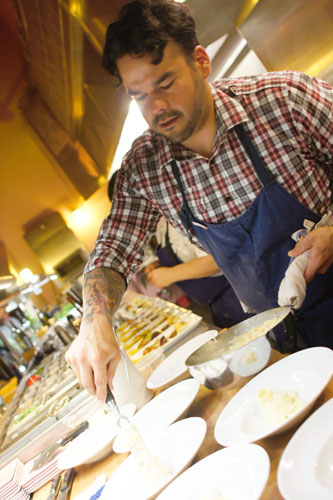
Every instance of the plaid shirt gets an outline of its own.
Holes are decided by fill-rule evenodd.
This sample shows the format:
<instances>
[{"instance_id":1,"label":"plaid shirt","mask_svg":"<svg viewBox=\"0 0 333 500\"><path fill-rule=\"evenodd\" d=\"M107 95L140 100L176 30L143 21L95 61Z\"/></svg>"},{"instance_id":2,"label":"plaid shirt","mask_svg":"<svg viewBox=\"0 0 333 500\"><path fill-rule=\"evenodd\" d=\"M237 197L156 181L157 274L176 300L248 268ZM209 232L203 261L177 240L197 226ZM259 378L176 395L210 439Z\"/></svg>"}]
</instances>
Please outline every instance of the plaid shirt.
<instances>
[{"instance_id":1,"label":"plaid shirt","mask_svg":"<svg viewBox=\"0 0 333 500\"><path fill-rule=\"evenodd\" d=\"M176 159L189 208L194 216L209 223L224 223L240 216L252 203L262 187L261 183L250 160L233 129L238 123L242 123L269 171L275 176L276 180L302 203L317 214L323 214L331 203L333 172L333 89L329 84L298 72L285 71L234 79L223 79L211 85L215 106L217 132L211 157L207 159L179 144L173 144L165 138L149 129L135 141L124 159L118 176L110 215L104 220L94 249L87 264L85 273L99 266L114 268L128 278L142 261L144 246L154 232L162 214L177 229L187 236L179 218L182 201L181 196L171 169L171 160ZM195 244L201 245L193 238Z\"/></svg>"}]
</instances>

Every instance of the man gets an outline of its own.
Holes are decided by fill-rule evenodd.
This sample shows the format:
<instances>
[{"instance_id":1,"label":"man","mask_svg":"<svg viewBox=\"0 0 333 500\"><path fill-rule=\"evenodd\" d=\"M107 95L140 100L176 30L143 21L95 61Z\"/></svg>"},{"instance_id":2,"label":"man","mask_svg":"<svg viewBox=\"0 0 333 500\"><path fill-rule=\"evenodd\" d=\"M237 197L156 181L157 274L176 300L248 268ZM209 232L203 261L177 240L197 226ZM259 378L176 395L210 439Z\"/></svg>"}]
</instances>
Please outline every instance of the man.
<instances>
[{"instance_id":1,"label":"man","mask_svg":"<svg viewBox=\"0 0 333 500\"><path fill-rule=\"evenodd\" d=\"M84 312L80 333L65 356L86 389L104 402L107 383L111 384L120 355L112 330L112 317L126 288L126 281L140 262L145 242L154 232L162 214L171 224L212 255L232 285L239 299L257 312L277 306L278 287L291 258L310 250L305 276L308 285L306 301L295 317L296 327L304 345L333 345L331 331L333 304L333 228L318 228L311 232L293 248L292 233L303 226L304 218L317 223L330 206L332 170L332 88L323 82L295 72L271 73L255 77L220 81L213 85L208 84L210 63L207 53L197 41L193 19L185 6L166 0L143 0L129 3L121 10L119 22L109 25L104 52L104 66L121 81L130 96L136 99L146 120L151 128L136 141L124 159L115 189L116 193L110 216L105 220L85 271Z\"/></svg>"}]
</instances>

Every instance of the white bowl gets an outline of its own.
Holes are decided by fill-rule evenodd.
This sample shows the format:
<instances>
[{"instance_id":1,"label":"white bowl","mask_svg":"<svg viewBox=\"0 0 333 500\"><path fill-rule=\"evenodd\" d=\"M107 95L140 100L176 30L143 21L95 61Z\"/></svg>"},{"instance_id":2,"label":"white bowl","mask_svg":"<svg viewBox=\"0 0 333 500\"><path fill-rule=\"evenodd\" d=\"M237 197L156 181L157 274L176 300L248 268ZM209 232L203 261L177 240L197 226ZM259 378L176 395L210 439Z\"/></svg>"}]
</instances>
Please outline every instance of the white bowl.
<instances>
[{"instance_id":1,"label":"white bowl","mask_svg":"<svg viewBox=\"0 0 333 500\"><path fill-rule=\"evenodd\" d=\"M188 372L188 368L185 364L185 360L196 350L208 341L215 337L219 333L215 330L209 330L195 337L184 344L167 357L162 362L152 373L148 379L146 384L149 389L158 389L175 380L182 375Z\"/></svg>"},{"instance_id":2,"label":"white bowl","mask_svg":"<svg viewBox=\"0 0 333 500\"><path fill-rule=\"evenodd\" d=\"M162 392L150 401L135 414L131 420L132 423L135 424L144 441L152 434L157 432L168 425L184 416L190 405L198 393L200 386L199 382L193 379L187 379L174 385ZM129 452L126 436L120 431L113 443L113 450L118 453Z\"/></svg>"},{"instance_id":3,"label":"white bowl","mask_svg":"<svg viewBox=\"0 0 333 500\"><path fill-rule=\"evenodd\" d=\"M271 355L271 345L266 337L264 336L256 339L242 347L230 353L205 363L189 367L190 374L202 384L211 389L215 389L223 391L242 386L248 382L252 376L264 369L268 363Z\"/></svg>"},{"instance_id":4,"label":"white bowl","mask_svg":"<svg viewBox=\"0 0 333 500\"><path fill-rule=\"evenodd\" d=\"M263 492L269 476L270 462L267 452L260 446L253 444L244 444L222 449L208 456L190 467L177 478L160 494L156 500L204 500L212 498L218 498L232 500L258 500Z\"/></svg>"},{"instance_id":5,"label":"white bowl","mask_svg":"<svg viewBox=\"0 0 333 500\"><path fill-rule=\"evenodd\" d=\"M59 455L57 464L59 469L63 470L78 466L78 465L91 463L99 461L112 452L112 447L114 439L119 431L117 423L117 415L112 411L108 413L100 412L89 420L89 426L87 430L71 441ZM120 406L120 411L129 418L132 417L135 411L135 404L127 404Z\"/></svg>"},{"instance_id":6,"label":"white bowl","mask_svg":"<svg viewBox=\"0 0 333 500\"><path fill-rule=\"evenodd\" d=\"M147 500L155 498L158 493L188 466L200 447L204 439L206 432L206 423L202 418L196 417L191 417L177 422L163 429L146 440L146 445L151 452L167 466L170 473L167 477L158 478L154 476L151 481L146 477L135 456L131 454L114 472L107 483L102 493L100 500L109 500L113 498L119 500Z\"/></svg>"},{"instance_id":7,"label":"white bowl","mask_svg":"<svg viewBox=\"0 0 333 500\"><path fill-rule=\"evenodd\" d=\"M293 436L286 447L281 457L279 464L277 477L279 489L283 497L287 500L332 500L333 496L333 398L332 398L320 407L306 420Z\"/></svg>"},{"instance_id":8,"label":"white bowl","mask_svg":"<svg viewBox=\"0 0 333 500\"><path fill-rule=\"evenodd\" d=\"M299 422L309 413L315 402L329 382L333 372L333 350L323 347L314 347L297 352L282 359L264 370L244 386L229 402L223 410L217 420L214 433L218 443L224 446L228 446L236 444L254 442L267 436L280 433L290 428ZM289 390L297 393L303 404L289 419L281 423L271 423L265 416L259 405L257 398L259 391L264 388L271 389L274 393Z\"/></svg>"}]
</instances>

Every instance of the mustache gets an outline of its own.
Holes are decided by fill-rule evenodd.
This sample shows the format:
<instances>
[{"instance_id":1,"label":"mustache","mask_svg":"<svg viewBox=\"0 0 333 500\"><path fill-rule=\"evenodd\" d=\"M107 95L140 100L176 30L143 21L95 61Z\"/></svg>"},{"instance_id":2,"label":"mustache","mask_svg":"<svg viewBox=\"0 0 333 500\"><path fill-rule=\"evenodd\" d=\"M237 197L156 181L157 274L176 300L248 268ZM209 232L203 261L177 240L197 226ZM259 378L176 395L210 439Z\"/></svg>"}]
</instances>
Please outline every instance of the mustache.
<instances>
[{"instance_id":1,"label":"mustache","mask_svg":"<svg viewBox=\"0 0 333 500\"><path fill-rule=\"evenodd\" d=\"M170 111L172 112L163 113L159 115L156 116L153 121L153 124L155 127L159 125L160 122L167 121L168 118L172 119L173 118L182 116L182 113L179 111Z\"/></svg>"}]
</instances>

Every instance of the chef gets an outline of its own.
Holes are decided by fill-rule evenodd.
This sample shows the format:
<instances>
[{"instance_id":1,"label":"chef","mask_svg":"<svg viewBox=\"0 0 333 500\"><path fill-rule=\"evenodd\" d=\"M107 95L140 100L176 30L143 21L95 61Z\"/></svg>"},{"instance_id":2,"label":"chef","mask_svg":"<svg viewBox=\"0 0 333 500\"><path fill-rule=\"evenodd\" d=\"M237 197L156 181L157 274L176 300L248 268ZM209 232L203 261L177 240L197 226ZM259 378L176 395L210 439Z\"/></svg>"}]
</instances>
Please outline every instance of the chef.
<instances>
[{"instance_id":1,"label":"chef","mask_svg":"<svg viewBox=\"0 0 333 500\"><path fill-rule=\"evenodd\" d=\"M138 104L150 128L135 141L123 160L117 181L110 215L103 222L93 251L85 269L84 288L84 312L80 332L65 356L84 387L105 402L107 382L111 385L121 355L112 329L112 318L120 302L129 278L141 262L145 243L155 231L161 216L198 246L213 255L242 303L257 312L277 306L278 289L290 259L308 251L309 256L304 275L307 283L306 299L294 318L294 325L303 346L323 345L333 347L333 227L322 227L312 231L295 245L291 236L306 220L317 223L330 208L332 193L333 135L333 89L329 84L298 72L276 72L209 83L210 61L205 49L198 42L193 18L185 5L167 0L140 0L126 4L121 11L119 21L108 26L103 58L104 67L122 83L128 93Z\"/></svg>"}]
</instances>

